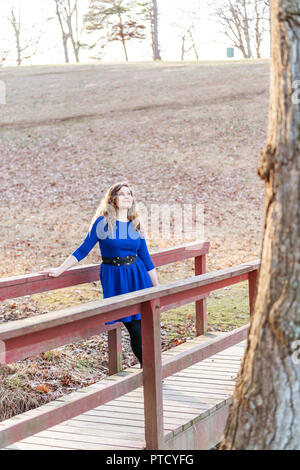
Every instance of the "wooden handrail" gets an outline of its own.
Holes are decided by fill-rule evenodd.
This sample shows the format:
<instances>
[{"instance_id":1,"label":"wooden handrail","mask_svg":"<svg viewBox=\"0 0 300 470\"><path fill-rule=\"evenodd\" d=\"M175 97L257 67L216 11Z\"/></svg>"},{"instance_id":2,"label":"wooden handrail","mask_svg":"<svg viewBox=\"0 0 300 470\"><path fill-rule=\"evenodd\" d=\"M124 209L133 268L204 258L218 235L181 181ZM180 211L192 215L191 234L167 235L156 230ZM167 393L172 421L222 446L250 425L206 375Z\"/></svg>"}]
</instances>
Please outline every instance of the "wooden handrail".
<instances>
[{"instance_id":1,"label":"wooden handrail","mask_svg":"<svg viewBox=\"0 0 300 470\"><path fill-rule=\"evenodd\" d=\"M100 385L91 386L91 395L86 399L81 395L77 402L66 396L65 403L67 413L65 414L62 407L58 410L50 409L43 415L43 419L39 420L36 414L31 413L30 418L19 416L17 420L0 423L0 447L2 447L66 420L138 387L143 379L145 402L145 424L146 446L149 450L163 447L163 419L161 378L187 367L240 341L246 337L248 325L231 332L226 336L207 345L203 344L182 353L176 358L169 359L161 364L159 319L160 311L159 304L163 303L164 307L197 299L204 293L248 279L256 279L260 263L256 260L239 266L201 275L155 287L96 302L90 302L82 313L82 306L68 308L60 312L53 312L37 317L16 321L11 324L0 325L0 339L12 347L14 341L26 339L27 346L34 339L34 335L38 335L35 340L39 339L41 333L49 337L49 330L63 327L70 331L77 322L77 327L87 323L93 319L97 319L99 325L116 318L127 310L142 311L142 332L147 331L147 335L143 335L143 373L137 371L126 379L120 389L118 382L109 389ZM255 290L253 284L248 294L254 295ZM34 332L30 333L32 327Z\"/></svg>"},{"instance_id":2,"label":"wooden handrail","mask_svg":"<svg viewBox=\"0 0 300 470\"><path fill-rule=\"evenodd\" d=\"M36 273L0 279L0 300L4 300L47 291L55 289L64 288L99 280L99 264L91 264L93 265L77 266L64 272L57 278L51 278L46 274ZM169 263L194 257L195 261L195 274L200 274L205 272L206 256L209 250L209 242L203 242L195 241L193 242L161 250L157 252L152 252L151 256L156 266L161 266ZM122 323L116 323L106 328L103 326L95 331L95 334L99 334L104 331L108 331L108 338L109 374L112 375L122 370L122 352L121 329ZM196 301L196 336L207 330L205 296ZM66 340L47 343L50 349L66 344ZM68 340L78 341L86 337L89 332L85 332L82 336L74 334ZM0 364L1 362L1 345L0 343Z\"/></svg>"},{"instance_id":3,"label":"wooden handrail","mask_svg":"<svg viewBox=\"0 0 300 470\"><path fill-rule=\"evenodd\" d=\"M56 289L64 288L95 281L99 281L99 270L100 264L91 264L83 266L76 266L66 271L56 278L52 278L45 274L36 273L16 276L5 278L0 278L0 301L12 298L44 292ZM149 253L156 267L174 262L205 255L209 252L209 242L192 242L192 243Z\"/></svg>"},{"instance_id":4,"label":"wooden handrail","mask_svg":"<svg viewBox=\"0 0 300 470\"><path fill-rule=\"evenodd\" d=\"M59 326L69 324L73 324L77 321L85 320L96 315L103 319L102 324L108 321L115 320L129 313L131 314L138 313L142 303L160 298L161 304L161 311L192 301L202 295L238 282L248 279L248 273L258 269L260 262L257 260L245 264L183 279L133 292L70 307L60 310L24 319L18 320L0 325L0 340L4 340L21 336Z\"/></svg>"}]
</instances>

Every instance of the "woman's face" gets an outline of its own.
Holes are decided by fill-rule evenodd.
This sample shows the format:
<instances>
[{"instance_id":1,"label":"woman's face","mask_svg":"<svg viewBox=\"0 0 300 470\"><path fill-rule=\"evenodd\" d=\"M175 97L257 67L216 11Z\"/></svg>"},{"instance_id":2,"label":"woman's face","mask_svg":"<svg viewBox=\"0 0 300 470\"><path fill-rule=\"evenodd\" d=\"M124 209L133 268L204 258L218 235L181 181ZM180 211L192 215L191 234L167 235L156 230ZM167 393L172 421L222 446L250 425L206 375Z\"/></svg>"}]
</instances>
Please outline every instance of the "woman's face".
<instances>
[{"instance_id":1,"label":"woman's face","mask_svg":"<svg viewBox=\"0 0 300 470\"><path fill-rule=\"evenodd\" d=\"M129 209L131 206L133 201L133 197L132 196L129 188L125 186L124 186L120 188L120 189L117 193L117 198L116 200L118 208L123 209Z\"/></svg>"}]
</instances>

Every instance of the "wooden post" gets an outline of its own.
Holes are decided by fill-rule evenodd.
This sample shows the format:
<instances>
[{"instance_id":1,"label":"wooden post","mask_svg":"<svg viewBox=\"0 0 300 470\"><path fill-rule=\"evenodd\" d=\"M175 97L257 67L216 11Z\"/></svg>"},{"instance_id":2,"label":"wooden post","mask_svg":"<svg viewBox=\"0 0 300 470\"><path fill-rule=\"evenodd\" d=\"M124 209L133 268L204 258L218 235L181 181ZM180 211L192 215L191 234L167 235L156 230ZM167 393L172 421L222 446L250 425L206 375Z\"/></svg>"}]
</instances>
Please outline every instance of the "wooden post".
<instances>
[{"instance_id":1,"label":"wooden post","mask_svg":"<svg viewBox=\"0 0 300 470\"><path fill-rule=\"evenodd\" d=\"M248 273L248 280L249 296L250 316L250 317L253 315L254 311L254 306L256 291L257 278L258 274L258 270L255 270Z\"/></svg>"},{"instance_id":2,"label":"wooden post","mask_svg":"<svg viewBox=\"0 0 300 470\"><path fill-rule=\"evenodd\" d=\"M207 318L206 299L202 299L195 302L196 318L196 336L204 335L207 331ZM195 275L205 274L206 270L206 255L203 255L195 257Z\"/></svg>"},{"instance_id":3,"label":"wooden post","mask_svg":"<svg viewBox=\"0 0 300 470\"><path fill-rule=\"evenodd\" d=\"M160 320L160 304L159 299L146 302L142 304L142 340L143 372L144 402L145 430L146 450L154 450L163 448L164 441L163 420L163 406L162 383L161 345Z\"/></svg>"},{"instance_id":4,"label":"wooden post","mask_svg":"<svg viewBox=\"0 0 300 470\"><path fill-rule=\"evenodd\" d=\"M122 371L122 345L121 326L114 329L109 331L108 332L108 344L109 366L109 375L112 375Z\"/></svg>"}]
</instances>

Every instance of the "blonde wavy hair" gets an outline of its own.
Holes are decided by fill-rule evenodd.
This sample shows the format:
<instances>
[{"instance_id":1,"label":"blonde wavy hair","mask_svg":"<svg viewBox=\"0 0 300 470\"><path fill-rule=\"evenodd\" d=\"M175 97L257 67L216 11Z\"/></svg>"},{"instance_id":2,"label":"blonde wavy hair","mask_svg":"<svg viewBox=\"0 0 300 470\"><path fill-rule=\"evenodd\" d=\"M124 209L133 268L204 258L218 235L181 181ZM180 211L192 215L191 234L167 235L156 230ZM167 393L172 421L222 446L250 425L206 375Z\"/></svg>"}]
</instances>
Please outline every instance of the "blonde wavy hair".
<instances>
[{"instance_id":1,"label":"blonde wavy hair","mask_svg":"<svg viewBox=\"0 0 300 470\"><path fill-rule=\"evenodd\" d=\"M93 225L97 218L103 215L105 221L108 225L108 231L112 233L116 225L117 207L118 209L117 202L118 191L124 186L128 188L133 198L132 206L128 210L127 215L128 219L132 224L133 228L137 231L144 237L144 232L141 223L140 216L139 212L137 208L137 204L134 190L129 184L129 183L125 181L123 182L119 182L109 187L105 195L102 199L94 215L89 228L89 235Z\"/></svg>"}]
</instances>

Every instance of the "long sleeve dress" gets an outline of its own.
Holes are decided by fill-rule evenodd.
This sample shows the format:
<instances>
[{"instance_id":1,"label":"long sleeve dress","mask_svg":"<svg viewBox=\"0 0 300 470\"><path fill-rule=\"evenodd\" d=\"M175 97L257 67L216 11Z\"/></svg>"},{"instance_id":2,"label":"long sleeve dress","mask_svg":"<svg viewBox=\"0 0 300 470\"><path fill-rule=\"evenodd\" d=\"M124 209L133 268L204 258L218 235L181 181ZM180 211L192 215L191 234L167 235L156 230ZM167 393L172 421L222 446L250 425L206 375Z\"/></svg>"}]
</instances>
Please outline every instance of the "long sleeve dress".
<instances>
[{"instance_id":1,"label":"long sleeve dress","mask_svg":"<svg viewBox=\"0 0 300 470\"><path fill-rule=\"evenodd\" d=\"M134 228L130 221L125 222L117 220L115 229L113 233L108 234L108 226L103 216L99 216L95 221L90 231L83 242L72 254L79 261L86 257L98 241L101 256L113 258L116 257L124 257L128 255L138 255L137 259L134 263L117 266L101 263L99 271L99 276L102 287L104 298L110 297L153 286L148 271L155 268L150 256L146 242ZM109 322L107 324L118 322L116 321L128 322L141 319L141 312L133 315Z\"/></svg>"}]
</instances>

